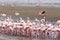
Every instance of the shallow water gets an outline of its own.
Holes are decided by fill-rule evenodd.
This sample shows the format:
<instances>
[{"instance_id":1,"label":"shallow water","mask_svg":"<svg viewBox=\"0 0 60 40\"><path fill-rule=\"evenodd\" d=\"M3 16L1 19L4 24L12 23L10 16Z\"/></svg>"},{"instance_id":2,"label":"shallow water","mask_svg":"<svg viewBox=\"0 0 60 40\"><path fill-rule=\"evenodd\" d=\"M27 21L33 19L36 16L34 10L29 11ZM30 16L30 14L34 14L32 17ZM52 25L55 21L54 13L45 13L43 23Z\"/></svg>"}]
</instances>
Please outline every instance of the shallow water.
<instances>
[{"instance_id":1,"label":"shallow water","mask_svg":"<svg viewBox=\"0 0 60 40\"><path fill-rule=\"evenodd\" d=\"M26 37L14 36L2 34L0 34L0 40L58 40L60 39L55 39L43 38L45 39L41 38L30 38Z\"/></svg>"}]
</instances>

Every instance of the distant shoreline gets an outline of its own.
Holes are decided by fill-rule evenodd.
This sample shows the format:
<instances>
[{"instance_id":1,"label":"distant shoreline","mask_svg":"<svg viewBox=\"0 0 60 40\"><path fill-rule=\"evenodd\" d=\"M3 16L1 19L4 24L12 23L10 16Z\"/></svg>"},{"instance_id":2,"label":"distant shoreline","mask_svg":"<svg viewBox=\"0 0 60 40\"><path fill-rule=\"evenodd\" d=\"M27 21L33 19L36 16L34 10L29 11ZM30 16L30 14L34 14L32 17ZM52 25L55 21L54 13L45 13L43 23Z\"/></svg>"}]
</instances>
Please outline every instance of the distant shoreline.
<instances>
[{"instance_id":1,"label":"distant shoreline","mask_svg":"<svg viewBox=\"0 0 60 40\"><path fill-rule=\"evenodd\" d=\"M17 4L13 3L13 5L18 6L24 6L33 7L40 5L38 6L47 7L51 7L60 8L60 3L40 3L37 5L37 3L21 3ZM4 2L5 6L9 6L11 4L7 3L9 4L5 3ZM0 7L1 5L3 3L0 3Z\"/></svg>"}]
</instances>

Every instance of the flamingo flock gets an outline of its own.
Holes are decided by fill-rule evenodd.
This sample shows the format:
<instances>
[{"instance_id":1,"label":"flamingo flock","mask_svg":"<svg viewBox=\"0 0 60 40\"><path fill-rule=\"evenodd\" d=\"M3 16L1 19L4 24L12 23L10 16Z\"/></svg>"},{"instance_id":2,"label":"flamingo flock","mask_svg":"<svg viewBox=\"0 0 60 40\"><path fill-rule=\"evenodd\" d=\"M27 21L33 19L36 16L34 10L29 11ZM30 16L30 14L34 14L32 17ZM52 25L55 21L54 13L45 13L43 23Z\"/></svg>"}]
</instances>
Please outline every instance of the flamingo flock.
<instances>
[{"instance_id":1,"label":"flamingo flock","mask_svg":"<svg viewBox=\"0 0 60 40\"><path fill-rule=\"evenodd\" d=\"M0 22L0 33L10 35L15 35L27 37L38 38L60 38L60 20L58 20L54 23L56 24L49 23L49 21L45 21L45 19L40 19L40 20L36 18L34 21L30 20L30 18L28 16L26 21L24 20L20 17L20 18L19 22L14 22L14 20L13 19L8 17L7 19L6 17L6 19L2 21L1 19Z\"/></svg>"}]
</instances>

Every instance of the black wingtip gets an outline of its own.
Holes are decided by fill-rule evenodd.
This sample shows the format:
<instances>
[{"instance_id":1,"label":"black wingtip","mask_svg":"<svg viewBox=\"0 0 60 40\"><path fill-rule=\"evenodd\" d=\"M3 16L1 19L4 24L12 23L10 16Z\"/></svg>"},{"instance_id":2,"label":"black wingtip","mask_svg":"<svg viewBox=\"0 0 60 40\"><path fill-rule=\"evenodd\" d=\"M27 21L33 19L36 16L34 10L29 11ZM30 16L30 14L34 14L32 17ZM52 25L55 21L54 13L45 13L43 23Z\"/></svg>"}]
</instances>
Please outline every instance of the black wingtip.
<instances>
[{"instance_id":1,"label":"black wingtip","mask_svg":"<svg viewBox=\"0 0 60 40\"><path fill-rule=\"evenodd\" d=\"M46 13L44 12L46 11L42 11L42 14Z\"/></svg>"}]
</instances>

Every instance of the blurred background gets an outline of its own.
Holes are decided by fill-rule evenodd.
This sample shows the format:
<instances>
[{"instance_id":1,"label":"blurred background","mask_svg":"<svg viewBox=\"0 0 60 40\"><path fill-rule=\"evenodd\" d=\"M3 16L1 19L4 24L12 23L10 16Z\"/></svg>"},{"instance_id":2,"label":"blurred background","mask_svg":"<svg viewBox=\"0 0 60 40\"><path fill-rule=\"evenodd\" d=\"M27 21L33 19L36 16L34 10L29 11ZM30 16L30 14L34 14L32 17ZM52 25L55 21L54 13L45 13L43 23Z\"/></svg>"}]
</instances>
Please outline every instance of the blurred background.
<instances>
[{"instance_id":1,"label":"blurred background","mask_svg":"<svg viewBox=\"0 0 60 40\"><path fill-rule=\"evenodd\" d=\"M16 12L19 13L19 16L16 17L24 17L22 18L30 17L32 20L35 16L36 17L40 19L43 17L39 16L39 12L43 10L45 10L47 12L45 13L46 19L51 20L55 20L60 19L60 0L0 0L0 14L5 14L8 16L11 15L13 19L14 18L15 19L16 18L15 14ZM0 16L1 16L2 15L0 15ZM1 19L1 18L0 17L0 19Z\"/></svg>"}]
</instances>

